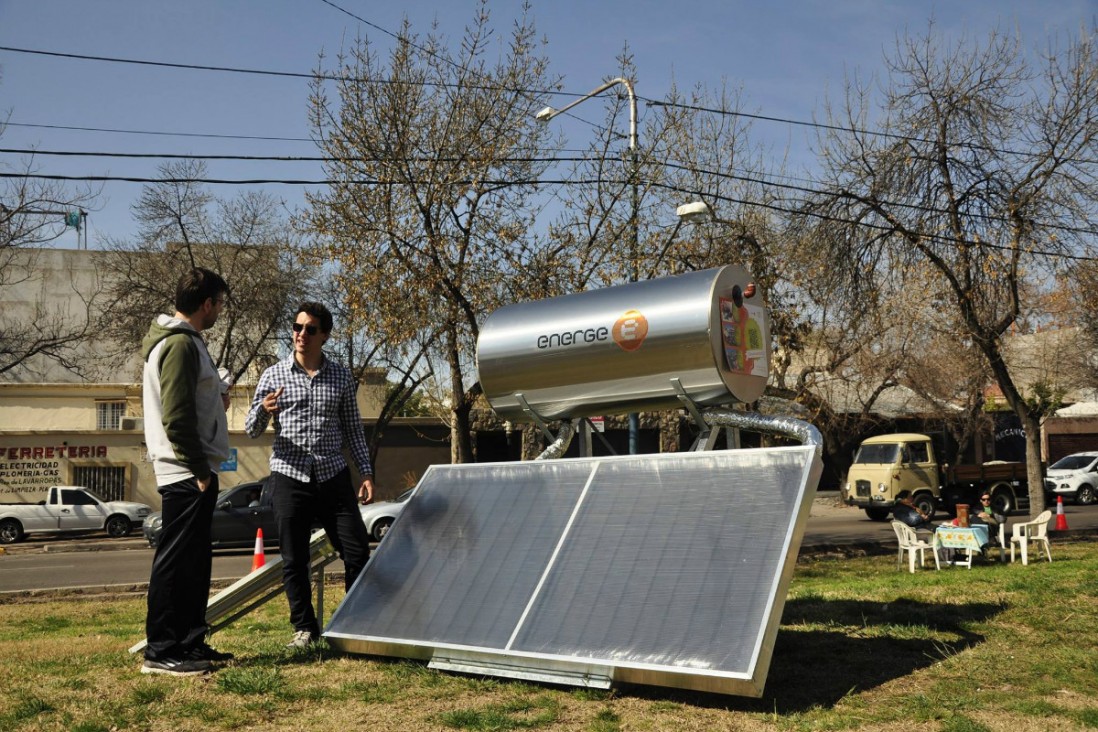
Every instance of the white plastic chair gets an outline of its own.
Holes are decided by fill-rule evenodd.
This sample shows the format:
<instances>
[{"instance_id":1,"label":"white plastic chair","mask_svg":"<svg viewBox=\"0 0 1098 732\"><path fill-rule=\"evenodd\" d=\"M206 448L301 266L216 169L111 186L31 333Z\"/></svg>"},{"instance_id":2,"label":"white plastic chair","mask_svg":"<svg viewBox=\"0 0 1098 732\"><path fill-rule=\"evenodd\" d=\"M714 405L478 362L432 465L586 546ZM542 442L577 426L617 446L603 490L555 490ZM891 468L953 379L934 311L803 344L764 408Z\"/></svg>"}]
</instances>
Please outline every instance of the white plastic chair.
<instances>
[{"instance_id":1,"label":"white plastic chair","mask_svg":"<svg viewBox=\"0 0 1098 732\"><path fill-rule=\"evenodd\" d=\"M915 573L915 559L916 553L920 553L920 566L925 567L925 552L930 551L934 559L936 569L940 570L938 556L931 543L919 539L913 529L902 522L894 519L892 525L897 537L899 546L897 561L897 570L901 569L904 552L908 553L910 573Z\"/></svg>"},{"instance_id":2,"label":"white plastic chair","mask_svg":"<svg viewBox=\"0 0 1098 732\"><path fill-rule=\"evenodd\" d=\"M1013 525L1010 543L1011 563L1014 561L1015 551L1015 545L1020 546L1021 559L1024 566L1028 564L1028 546L1031 542L1036 545L1043 545L1049 562L1052 561L1049 541L1047 535L1047 525L1053 516L1051 510L1045 510L1032 521L1017 523Z\"/></svg>"}]
</instances>

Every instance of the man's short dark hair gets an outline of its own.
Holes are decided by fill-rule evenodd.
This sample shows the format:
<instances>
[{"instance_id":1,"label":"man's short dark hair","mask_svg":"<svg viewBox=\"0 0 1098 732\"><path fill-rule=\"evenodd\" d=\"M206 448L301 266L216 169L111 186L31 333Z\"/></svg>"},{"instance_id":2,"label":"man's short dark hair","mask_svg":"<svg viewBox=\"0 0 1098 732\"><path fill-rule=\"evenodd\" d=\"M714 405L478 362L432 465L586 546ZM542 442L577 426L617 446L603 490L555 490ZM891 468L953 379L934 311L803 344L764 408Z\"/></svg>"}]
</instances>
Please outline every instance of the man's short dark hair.
<instances>
[{"instance_id":1,"label":"man's short dark hair","mask_svg":"<svg viewBox=\"0 0 1098 732\"><path fill-rule=\"evenodd\" d=\"M327 333L331 333L333 326L333 316L327 307L323 304L318 302L307 301L301 303L298 307L295 316L303 312L319 320L321 332Z\"/></svg>"},{"instance_id":2,"label":"man's short dark hair","mask_svg":"<svg viewBox=\"0 0 1098 732\"><path fill-rule=\"evenodd\" d=\"M911 490L904 490L897 494L896 498L901 501L911 496Z\"/></svg>"},{"instance_id":3,"label":"man's short dark hair","mask_svg":"<svg viewBox=\"0 0 1098 732\"><path fill-rule=\"evenodd\" d=\"M197 311L207 299L216 299L220 297L229 295L229 287L221 276L205 268L194 268L181 276L177 284L174 304L177 311L185 315L190 315Z\"/></svg>"}]
</instances>

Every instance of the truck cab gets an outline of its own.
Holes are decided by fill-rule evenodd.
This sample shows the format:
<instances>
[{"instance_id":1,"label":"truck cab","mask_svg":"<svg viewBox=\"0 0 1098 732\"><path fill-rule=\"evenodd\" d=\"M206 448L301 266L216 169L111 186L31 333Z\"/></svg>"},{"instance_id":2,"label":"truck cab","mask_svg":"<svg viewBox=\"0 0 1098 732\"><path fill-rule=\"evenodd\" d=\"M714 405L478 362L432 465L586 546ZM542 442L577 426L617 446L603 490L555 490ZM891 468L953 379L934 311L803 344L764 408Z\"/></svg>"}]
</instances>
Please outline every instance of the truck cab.
<instances>
[{"instance_id":1,"label":"truck cab","mask_svg":"<svg viewBox=\"0 0 1098 732\"><path fill-rule=\"evenodd\" d=\"M848 473L847 481L842 490L844 502L864 509L869 519L882 522L888 518L900 492L907 490L912 493L915 504L927 514L933 515L940 501L940 479L938 467L930 437L922 434L900 433L867 438L860 446Z\"/></svg>"}]
</instances>

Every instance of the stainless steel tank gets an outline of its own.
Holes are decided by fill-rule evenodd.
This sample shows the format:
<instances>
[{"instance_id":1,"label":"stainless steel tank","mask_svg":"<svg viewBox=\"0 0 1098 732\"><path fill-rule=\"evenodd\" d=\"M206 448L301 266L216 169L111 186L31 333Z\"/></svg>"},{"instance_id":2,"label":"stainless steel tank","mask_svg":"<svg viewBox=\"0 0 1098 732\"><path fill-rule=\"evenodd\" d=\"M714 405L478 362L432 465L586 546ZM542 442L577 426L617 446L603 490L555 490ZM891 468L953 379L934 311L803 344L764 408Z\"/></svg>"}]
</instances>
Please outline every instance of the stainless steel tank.
<instances>
[{"instance_id":1,"label":"stainless steel tank","mask_svg":"<svg viewBox=\"0 0 1098 732\"><path fill-rule=\"evenodd\" d=\"M522 398L540 417L554 419L681 407L675 378L692 401L703 406L754 401L762 395L769 373L770 335L766 308L743 267L724 267L503 307L489 316L482 326L477 346L478 375L486 398L500 417L513 421L531 421L523 407Z\"/></svg>"}]
</instances>

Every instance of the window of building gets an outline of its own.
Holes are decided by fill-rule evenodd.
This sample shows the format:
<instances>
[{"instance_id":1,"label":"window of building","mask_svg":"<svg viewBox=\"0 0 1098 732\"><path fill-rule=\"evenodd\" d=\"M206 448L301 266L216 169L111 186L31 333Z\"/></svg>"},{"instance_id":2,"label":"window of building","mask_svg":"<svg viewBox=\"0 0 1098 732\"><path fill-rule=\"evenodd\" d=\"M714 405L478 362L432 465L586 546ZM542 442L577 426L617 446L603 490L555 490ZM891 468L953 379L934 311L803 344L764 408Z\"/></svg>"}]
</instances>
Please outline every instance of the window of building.
<instances>
[{"instance_id":1,"label":"window of building","mask_svg":"<svg viewBox=\"0 0 1098 732\"><path fill-rule=\"evenodd\" d=\"M106 501L119 500L126 500L127 471L125 466L88 466L74 465L72 476L73 484L89 488Z\"/></svg>"},{"instance_id":2,"label":"window of building","mask_svg":"<svg viewBox=\"0 0 1098 732\"><path fill-rule=\"evenodd\" d=\"M126 406L126 401L100 401L96 403L96 430L116 430L121 429L121 418L125 416Z\"/></svg>"}]
</instances>

